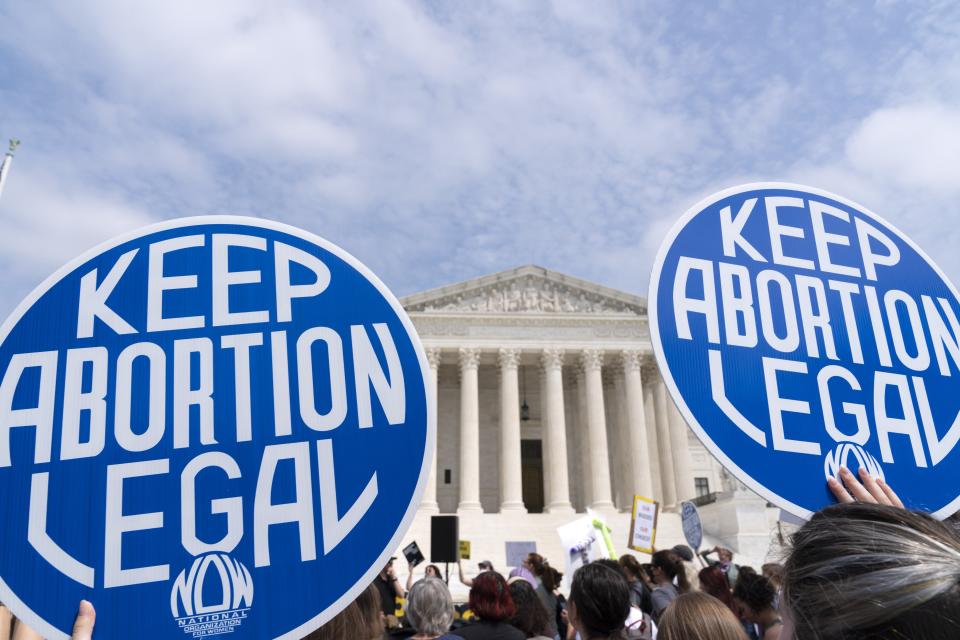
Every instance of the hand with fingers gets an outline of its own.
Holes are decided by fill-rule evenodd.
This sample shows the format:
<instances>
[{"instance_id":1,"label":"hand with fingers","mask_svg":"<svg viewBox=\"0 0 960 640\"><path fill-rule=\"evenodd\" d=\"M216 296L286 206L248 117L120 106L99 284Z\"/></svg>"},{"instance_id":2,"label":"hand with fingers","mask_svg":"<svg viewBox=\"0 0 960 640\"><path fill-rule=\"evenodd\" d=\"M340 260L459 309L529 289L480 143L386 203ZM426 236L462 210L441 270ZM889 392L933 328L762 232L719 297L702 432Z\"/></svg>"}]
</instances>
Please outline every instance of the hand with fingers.
<instances>
[{"instance_id":1,"label":"hand with fingers","mask_svg":"<svg viewBox=\"0 0 960 640\"><path fill-rule=\"evenodd\" d=\"M839 480L832 477L828 479L828 486L838 502L843 503L859 502L886 505L904 508L904 505L892 488L881 478L871 476L864 466L858 469L859 480L847 467L840 467Z\"/></svg>"}]
</instances>

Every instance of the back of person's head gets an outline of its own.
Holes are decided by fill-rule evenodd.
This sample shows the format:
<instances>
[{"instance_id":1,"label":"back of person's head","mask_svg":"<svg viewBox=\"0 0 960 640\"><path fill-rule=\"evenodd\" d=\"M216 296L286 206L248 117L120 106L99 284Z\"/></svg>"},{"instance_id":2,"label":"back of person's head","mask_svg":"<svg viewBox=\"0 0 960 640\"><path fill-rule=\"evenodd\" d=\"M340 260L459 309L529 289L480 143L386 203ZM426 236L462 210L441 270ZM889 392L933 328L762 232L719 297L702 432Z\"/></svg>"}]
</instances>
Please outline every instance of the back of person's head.
<instances>
[{"instance_id":1,"label":"back of person's head","mask_svg":"<svg viewBox=\"0 0 960 640\"><path fill-rule=\"evenodd\" d=\"M480 620L499 621L507 620L516 614L516 607L509 590L505 579L498 573L491 571L481 573L475 577L469 595L469 607Z\"/></svg>"},{"instance_id":2,"label":"back of person's head","mask_svg":"<svg viewBox=\"0 0 960 640\"><path fill-rule=\"evenodd\" d=\"M762 612L773 608L776 595L776 591L768 579L755 573L745 573L741 572L733 589L733 598L746 608L745 613L749 617L754 617Z\"/></svg>"},{"instance_id":3,"label":"back of person's head","mask_svg":"<svg viewBox=\"0 0 960 640\"><path fill-rule=\"evenodd\" d=\"M360 640L379 640L384 632L384 628L381 607L380 593L375 584L371 584L351 603L342 611L320 628L307 635L303 640L342 640L346 638L356 638Z\"/></svg>"},{"instance_id":4,"label":"back of person's head","mask_svg":"<svg viewBox=\"0 0 960 640\"><path fill-rule=\"evenodd\" d=\"M671 581L676 580L679 593L687 593L690 589L690 584L687 578L682 559L675 554L672 550L661 550L654 553L651 560L651 565L661 570Z\"/></svg>"},{"instance_id":5,"label":"back of person's head","mask_svg":"<svg viewBox=\"0 0 960 640\"><path fill-rule=\"evenodd\" d=\"M720 601L733 611L736 610L733 601L732 593L726 576L722 570L716 566L702 568L698 575L701 590Z\"/></svg>"},{"instance_id":6,"label":"back of person's head","mask_svg":"<svg viewBox=\"0 0 960 640\"><path fill-rule=\"evenodd\" d=\"M781 589L783 582L783 578L784 568L782 564L776 563L766 563L762 565L761 570L762 575L768 579L776 589Z\"/></svg>"},{"instance_id":7,"label":"back of person's head","mask_svg":"<svg viewBox=\"0 0 960 640\"><path fill-rule=\"evenodd\" d=\"M549 620L547 612L535 590L526 580L519 579L509 585L509 590L516 607L516 613L510 620L510 624L519 629L529 638L546 635L549 627Z\"/></svg>"},{"instance_id":8,"label":"back of person's head","mask_svg":"<svg viewBox=\"0 0 960 640\"><path fill-rule=\"evenodd\" d=\"M907 638L930 640L956 639L960 634L960 535L948 525L926 514L907 511L901 508L862 503L832 505L819 512L792 536L792 549L785 566L784 588L781 609L785 603L798 640L881 640Z\"/></svg>"},{"instance_id":9,"label":"back of person's head","mask_svg":"<svg viewBox=\"0 0 960 640\"><path fill-rule=\"evenodd\" d=\"M535 552L531 552L526 556L526 561L534 575L540 577L547 565L547 563L543 556Z\"/></svg>"},{"instance_id":10,"label":"back of person's head","mask_svg":"<svg viewBox=\"0 0 960 640\"><path fill-rule=\"evenodd\" d=\"M446 584L440 578L428 577L417 581L411 588L407 596L405 612L408 622L418 633L430 636L442 635L450 629L454 618L454 609L452 599Z\"/></svg>"},{"instance_id":11,"label":"back of person's head","mask_svg":"<svg viewBox=\"0 0 960 640\"><path fill-rule=\"evenodd\" d=\"M540 576L543 586L547 592L552 592L557 589L558 589L562 581L563 573L548 564L544 569L542 575Z\"/></svg>"},{"instance_id":12,"label":"back of person's head","mask_svg":"<svg viewBox=\"0 0 960 640\"><path fill-rule=\"evenodd\" d=\"M666 609L661 619L657 636L658 640L748 640L745 631L730 609L723 603L709 594L701 592L691 592L677 597Z\"/></svg>"},{"instance_id":13,"label":"back of person's head","mask_svg":"<svg viewBox=\"0 0 960 640\"><path fill-rule=\"evenodd\" d=\"M642 572L641 565L635 556L628 554L624 554L619 557L619 564L629 579L640 579Z\"/></svg>"},{"instance_id":14,"label":"back of person's head","mask_svg":"<svg viewBox=\"0 0 960 640\"><path fill-rule=\"evenodd\" d=\"M576 619L576 625L584 639L621 637L625 622L630 612L630 599L629 586L618 564L611 560L598 560L579 568L574 574L570 591L569 601L573 615Z\"/></svg>"}]
</instances>

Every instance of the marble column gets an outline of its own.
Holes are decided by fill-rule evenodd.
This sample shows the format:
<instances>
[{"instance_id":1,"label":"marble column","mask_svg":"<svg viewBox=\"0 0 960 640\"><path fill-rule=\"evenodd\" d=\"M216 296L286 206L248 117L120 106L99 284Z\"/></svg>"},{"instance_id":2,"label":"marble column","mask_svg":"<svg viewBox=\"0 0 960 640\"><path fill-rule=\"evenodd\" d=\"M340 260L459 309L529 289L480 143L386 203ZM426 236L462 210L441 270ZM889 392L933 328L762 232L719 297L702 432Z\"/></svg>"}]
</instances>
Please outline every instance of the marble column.
<instances>
[{"instance_id":1,"label":"marble column","mask_svg":"<svg viewBox=\"0 0 960 640\"><path fill-rule=\"evenodd\" d=\"M520 413L518 385L518 366L521 352L517 349L499 349L498 362L500 369L500 415L501 419L500 446L500 468L501 512L526 512L523 502L522 491L521 434L520 423Z\"/></svg>"},{"instance_id":2,"label":"marble column","mask_svg":"<svg viewBox=\"0 0 960 640\"><path fill-rule=\"evenodd\" d=\"M436 471L437 467L439 435L437 431L434 438L434 454L431 461L428 480L420 507L422 511L434 513L440 512L436 497L437 491ZM425 350L430 369L432 397L431 402L437 430L439 430L438 405L438 375L441 352L439 348L427 348Z\"/></svg>"},{"instance_id":3,"label":"marble column","mask_svg":"<svg viewBox=\"0 0 960 640\"><path fill-rule=\"evenodd\" d=\"M644 393L641 375L641 354L637 351L625 350L621 354L624 378L628 431L628 447L630 464L629 475L633 493L652 498L653 491L644 400Z\"/></svg>"},{"instance_id":4,"label":"marble column","mask_svg":"<svg viewBox=\"0 0 960 640\"><path fill-rule=\"evenodd\" d=\"M592 501L590 506L595 509L613 509L611 490L607 435L601 373L603 354L602 350L583 350L581 358L585 374L586 382L588 433L590 452L590 472L592 484Z\"/></svg>"},{"instance_id":5,"label":"marble column","mask_svg":"<svg viewBox=\"0 0 960 640\"><path fill-rule=\"evenodd\" d=\"M588 423L586 405L586 377L583 369L578 362L574 368L577 393L577 413L576 417L577 435L575 446L579 453L580 474L582 481L582 493L581 500L584 513L592 501L592 488L589 457L590 455L587 430Z\"/></svg>"},{"instance_id":6,"label":"marble column","mask_svg":"<svg viewBox=\"0 0 960 640\"><path fill-rule=\"evenodd\" d=\"M694 480L692 474L692 464L689 446L688 434L689 432L687 424L671 398L667 397L668 417L670 425L671 441L676 482L677 503L695 498Z\"/></svg>"},{"instance_id":7,"label":"marble column","mask_svg":"<svg viewBox=\"0 0 960 640\"><path fill-rule=\"evenodd\" d=\"M461 381L460 431L460 498L458 512L482 512L479 494L479 405L478 372L480 350L476 348L459 348L459 358Z\"/></svg>"},{"instance_id":8,"label":"marble column","mask_svg":"<svg viewBox=\"0 0 960 640\"><path fill-rule=\"evenodd\" d=\"M668 397L666 388L662 380L659 376L654 383L655 411L662 489L661 506L675 506L677 502L676 478L672 450L672 439L669 421L669 412L668 405L671 401Z\"/></svg>"},{"instance_id":9,"label":"marble column","mask_svg":"<svg viewBox=\"0 0 960 640\"><path fill-rule=\"evenodd\" d=\"M647 427L647 433L648 439L647 444L650 462L650 472L652 483L653 497L662 503L663 490L662 485L656 422L654 385L648 382L656 378L655 368L646 366L642 374L644 380L646 381L643 386L644 402L644 409Z\"/></svg>"},{"instance_id":10,"label":"marble column","mask_svg":"<svg viewBox=\"0 0 960 640\"><path fill-rule=\"evenodd\" d=\"M549 463L545 469L546 489L546 503L545 511L549 513L572 513L573 509L570 500L565 419L565 411L563 395L562 369L564 353L562 349L545 349L542 354L541 361L544 373L546 400L546 412L543 433L545 445L545 462Z\"/></svg>"}]
</instances>

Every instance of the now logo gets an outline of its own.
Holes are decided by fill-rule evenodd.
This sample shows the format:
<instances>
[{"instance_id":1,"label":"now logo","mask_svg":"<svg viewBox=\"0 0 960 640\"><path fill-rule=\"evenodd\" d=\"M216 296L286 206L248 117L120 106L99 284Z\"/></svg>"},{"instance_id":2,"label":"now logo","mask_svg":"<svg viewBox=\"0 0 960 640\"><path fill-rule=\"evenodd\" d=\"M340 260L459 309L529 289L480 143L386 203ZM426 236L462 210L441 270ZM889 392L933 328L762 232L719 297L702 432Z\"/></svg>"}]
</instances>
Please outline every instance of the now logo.
<instances>
[{"instance_id":1,"label":"now logo","mask_svg":"<svg viewBox=\"0 0 960 640\"><path fill-rule=\"evenodd\" d=\"M243 564L223 553L210 553L196 558L189 569L181 572L174 582L171 594L171 611L174 618L193 617L238 610L252 606L254 591L254 587L251 575ZM209 602L205 599L214 594L221 594ZM219 589L214 588L218 582Z\"/></svg>"}]
</instances>

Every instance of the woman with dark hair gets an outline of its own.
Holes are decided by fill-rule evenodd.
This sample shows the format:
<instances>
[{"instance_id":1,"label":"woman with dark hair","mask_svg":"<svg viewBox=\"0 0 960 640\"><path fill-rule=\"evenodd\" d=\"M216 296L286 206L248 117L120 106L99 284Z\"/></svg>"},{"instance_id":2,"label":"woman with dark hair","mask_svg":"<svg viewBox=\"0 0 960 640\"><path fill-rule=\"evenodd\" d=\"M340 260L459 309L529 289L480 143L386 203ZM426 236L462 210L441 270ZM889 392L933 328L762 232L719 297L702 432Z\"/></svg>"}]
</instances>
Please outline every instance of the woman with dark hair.
<instances>
[{"instance_id":1,"label":"woman with dark hair","mask_svg":"<svg viewBox=\"0 0 960 640\"><path fill-rule=\"evenodd\" d=\"M712 565L701 570L698 575L700 590L712 596L727 606L740 623L748 638L758 640L754 624L744 619L742 610L734 601L732 590L729 585L726 573L718 565Z\"/></svg>"},{"instance_id":2,"label":"woman with dark hair","mask_svg":"<svg viewBox=\"0 0 960 640\"><path fill-rule=\"evenodd\" d=\"M955 640L960 634L960 534L948 524L923 513L907 511L892 489L881 479L873 478L861 467L859 481L848 469L840 469L842 484L832 478L828 485L840 503L819 511L792 536L792 548L785 566L781 609L784 621L783 638L802 640L892 640L906 638L929 640Z\"/></svg>"},{"instance_id":3,"label":"woman with dark hair","mask_svg":"<svg viewBox=\"0 0 960 640\"><path fill-rule=\"evenodd\" d=\"M554 614L549 619L549 626L547 632L548 637L554 637L558 635L558 627L556 616L558 609L558 590L563 573L556 571L542 555L535 553L529 553L522 564L534 575L536 592L545 610Z\"/></svg>"},{"instance_id":4,"label":"woman with dark hair","mask_svg":"<svg viewBox=\"0 0 960 640\"><path fill-rule=\"evenodd\" d=\"M663 612L678 595L689 591L690 587L682 560L669 550L661 550L654 553L651 560L652 576L655 587L651 592L652 614L654 621L658 622ZM676 586L674 580L678 581Z\"/></svg>"},{"instance_id":5,"label":"woman with dark hair","mask_svg":"<svg viewBox=\"0 0 960 640\"><path fill-rule=\"evenodd\" d=\"M443 580L443 577L438 566L434 564L428 564L424 570L424 578L435 578ZM414 582L414 565L408 562L408 575L405 588L409 592Z\"/></svg>"},{"instance_id":6,"label":"woman with dark hair","mask_svg":"<svg viewBox=\"0 0 960 640\"><path fill-rule=\"evenodd\" d=\"M527 581L521 579L513 581L509 586L510 593L516 606L516 613L510 621L512 625L524 633L526 638L538 640L552 640L555 636L549 634L549 619L548 612L543 606L537 593Z\"/></svg>"},{"instance_id":7,"label":"woman with dark hair","mask_svg":"<svg viewBox=\"0 0 960 640\"><path fill-rule=\"evenodd\" d=\"M635 556L628 554L619 557L619 563L629 584L631 593L631 605L648 614L652 614L652 607L650 589L643 580L643 570L639 562Z\"/></svg>"},{"instance_id":8,"label":"woman with dark hair","mask_svg":"<svg viewBox=\"0 0 960 640\"><path fill-rule=\"evenodd\" d=\"M507 622L516 614L516 607L504 577L497 573L489 571L481 573L473 579L473 585L470 590L469 599L469 608L477 618L476 622L457 629L456 634L467 640L526 640L524 633Z\"/></svg>"},{"instance_id":9,"label":"woman with dark hair","mask_svg":"<svg viewBox=\"0 0 960 640\"><path fill-rule=\"evenodd\" d=\"M741 608L746 619L760 627L760 637L764 640L778 640L783 627L781 617L773 606L776 592L769 580L761 575L741 571L733 591L734 600Z\"/></svg>"},{"instance_id":10,"label":"woman with dark hair","mask_svg":"<svg viewBox=\"0 0 960 640\"><path fill-rule=\"evenodd\" d=\"M629 589L626 579L620 570L599 562L593 562L578 569L573 577L568 604L568 616L571 627L578 632L582 640L620 640L625 638L625 623L630 613L630 600ZM567 638L571 637L572 633L568 631Z\"/></svg>"}]
</instances>

